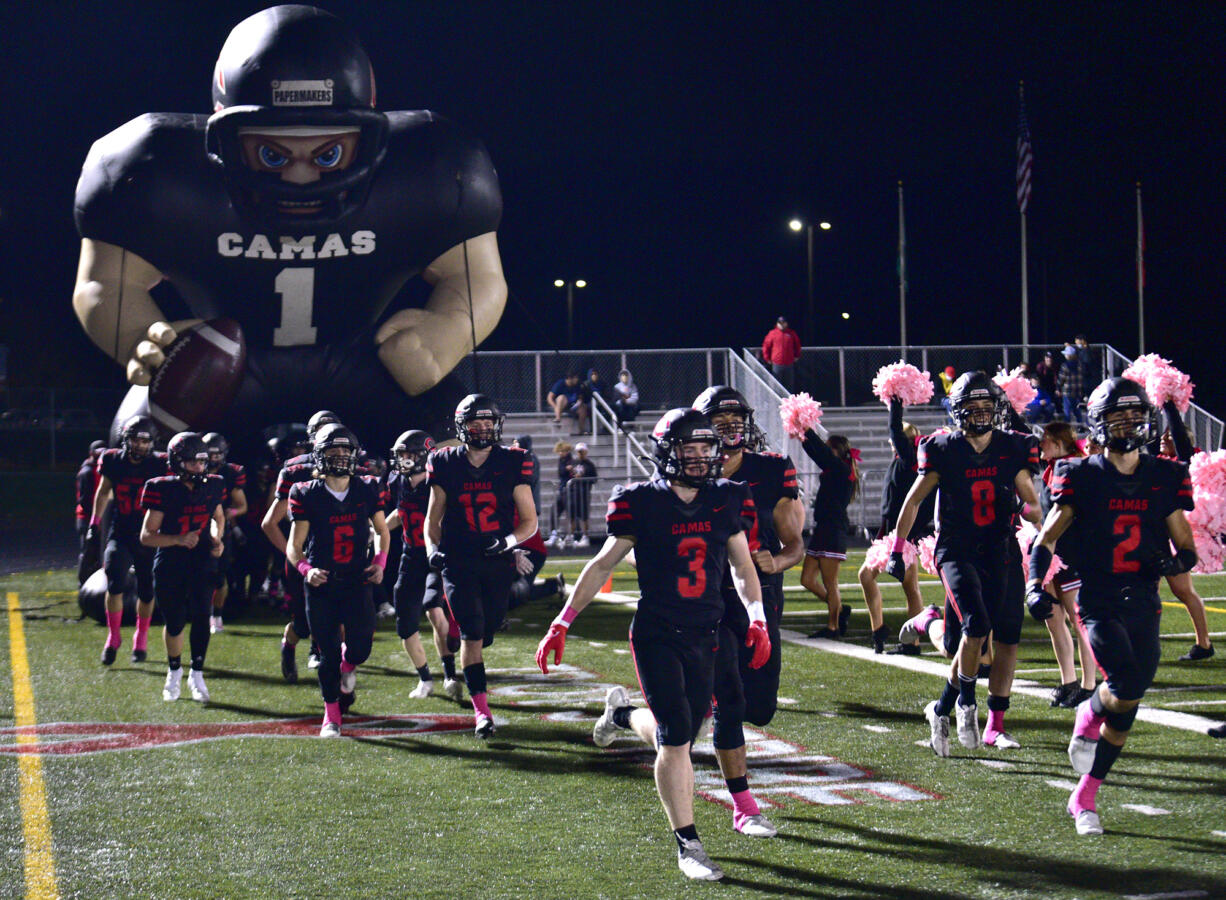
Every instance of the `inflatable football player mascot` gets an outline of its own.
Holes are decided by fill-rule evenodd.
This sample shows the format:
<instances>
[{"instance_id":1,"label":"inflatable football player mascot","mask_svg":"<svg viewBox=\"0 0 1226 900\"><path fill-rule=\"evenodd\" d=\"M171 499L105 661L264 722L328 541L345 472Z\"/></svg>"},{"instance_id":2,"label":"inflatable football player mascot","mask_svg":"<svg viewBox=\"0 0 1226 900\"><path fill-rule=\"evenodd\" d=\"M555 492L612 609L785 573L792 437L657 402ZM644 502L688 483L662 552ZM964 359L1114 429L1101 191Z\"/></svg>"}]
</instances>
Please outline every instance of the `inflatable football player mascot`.
<instances>
[{"instance_id":1,"label":"inflatable football player mascot","mask_svg":"<svg viewBox=\"0 0 1226 900\"><path fill-rule=\"evenodd\" d=\"M331 407L372 446L388 446L405 420L442 433L466 387L449 374L461 358L490 334L502 314L507 292L496 240L502 205L497 176L482 145L429 110L378 112L372 67L355 34L334 15L310 6L286 5L265 9L236 25L223 46L212 78L213 115L147 113L93 143L75 193L75 218L83 243L72 305L91 340L124 367L131 387L116 420L147 410L174 430L211 426L250 446L259 428L275 422L304 419L314 408ZM433 288L424 307L384 314L403 285L418 274ZM159 382L159 372L182 369L227 376L204 378L182 371ZM169 321L162 308L183 307L192 317ZM195 333L195 350L178 352ZM217 410L218 396L234 398Z\"/></svg>"}]
</instances>

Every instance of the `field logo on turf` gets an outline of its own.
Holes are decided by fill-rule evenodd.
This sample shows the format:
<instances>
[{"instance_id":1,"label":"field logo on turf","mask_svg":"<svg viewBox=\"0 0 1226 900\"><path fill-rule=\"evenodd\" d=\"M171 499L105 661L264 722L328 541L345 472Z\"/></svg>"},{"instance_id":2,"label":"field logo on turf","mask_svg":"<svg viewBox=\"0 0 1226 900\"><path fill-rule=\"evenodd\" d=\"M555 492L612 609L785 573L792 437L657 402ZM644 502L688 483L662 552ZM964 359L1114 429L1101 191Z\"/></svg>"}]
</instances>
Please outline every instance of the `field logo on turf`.
<instances>
[{"instance_id":1,"label":"field logo on turf","mask_svg":"<svg viewBox=\"0 0 1226 900\"><path fill-rule=\"evenodd\" d=\"M321 718L314 716L233 723L157 724L147 723L47 723L30 726L0 728L0 754L79 755L124 750L142 750L227 739L255 737L276 738L317 738ZM408 735L417 737L472 729L472 715L402 715L346 717L342 732L347 738L384 738ZM18 735L35 737L37 741L16 743Z\"/></svg>"},{"instance_id":2,"label":"field logo on turf","mask_svg":"<svg viewBox=\"0 0 1226 900\"><path fill-rule=\"evenodd\" d=\"M760 804L778 807L789 799L817 805L849 805L871 798L895 802L941 799L938 795L904 783L875 779L871 771L828 756L813 753L801 746L748 726L744 728L753 791ZM599 681L593 673L565 664L553 667L547 677L534 668L490 671L490 694L517 705L530 707L573 708L545 714L547 720L592 723L593 715L573 707L602 707L610 684ZM700 796L731 808L731 799L717 765L709 738L696 743L695 787ZM628 755L649 755L647 750L627 731L627 739L606 752ZM636 705L642 705L641 697L631 692ZM632 740L637 746L624 746Z\"/></svg>"}]
</instances>

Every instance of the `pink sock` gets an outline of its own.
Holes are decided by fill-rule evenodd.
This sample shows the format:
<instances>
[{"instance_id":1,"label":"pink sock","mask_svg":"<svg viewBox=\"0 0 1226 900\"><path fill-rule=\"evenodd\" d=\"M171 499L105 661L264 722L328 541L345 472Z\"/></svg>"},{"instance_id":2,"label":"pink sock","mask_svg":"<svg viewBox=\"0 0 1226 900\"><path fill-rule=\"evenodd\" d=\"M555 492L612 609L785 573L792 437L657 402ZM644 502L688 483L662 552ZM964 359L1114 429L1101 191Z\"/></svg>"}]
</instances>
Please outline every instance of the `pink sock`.
<instances>
[{"instance_id":1,"label":"pink sock","mask_svg":"<svg viewBox=\"0 0 1226 900\"><path fill-rule=\"evenodd\" d=\"M1085 810L1096 811L1096 796L1098 788L1102 785L1102 780L1087 774L1081 776L1079 783L1069 799L1068 810L1071 815L1076 816L1078 812Z\"/></svg>"},{"instance_id":2,"label":"pink sock","mask_svg":"<svg viewBox=\"0 0 1226 900\"><path fill-rule=\"evenodd\" d=\"M325 702L325 715L324 719L325 723L332 723L337 725L341 724L342 718L339 701L334 702Z\"/></svg>"},{"instance_id":3,"label":"pink sock","mask_svg":"<svg viewBox=\"0 0 1226 900\"><path fill-rule=\"evenodd\" d=\"M346 674L355 670L357 666L343 659L339 666L341 674Z\"/></svg>"},{"instance_id":4,"label":"pink sock","mask_svg":"<svg viewBox=\"0 0 1226 900\"><path fill-rule=\"evenodd\" d=\"M747 789L743 791L737 792L731 794L734 806L734 820L746 818L760 814L760 809L750 790Z\"/></svg>"},{"instance_id":5,"label":"pink sock","mask_svg":"<svg viewBox=\"0 0 1226 900\"><path fill-rule=\"evenodd\" d=\"M105 646L117 648L122 644L121 631L122 611L118 612L113 612L107 611L106 615L108 631L108 636Z\"/></svg>"},{"instance_id":6,"label":"pink sock","mask_svg":"<svg viewBox=\"0 0 1226 900\"><path fill-rule=\"evenodd\" d=\"M147 617L142 617L138 615L136 622L136 628L133 640L133 649L143 651L147 650L148 633L151 622L151 616Z\"/></svg>"},{"instance_id":7,"label":"pink sock","mask_svg":"<svg viewBox=\"0 0 1226 900\"><path fill-rule=\"evenodd\" d=\"M349 669L344 668L347 664L346 661L347 647L346 643L342 641L340 649L341 651L341 658L340 671L344 673L352 670L357 667L351 665Z\"/></svg>"},{"instance_id":8,"label":"pink sock","mask_svg":"<svg viewBox=\"0 0 1226 900\"><path fill-rule=\"evenodd\" d=\"M987 731L992 732L1004 732L1004 710L989 710L988 714Z\"/></svg>"},{"instance_id":9,"label":"pink sock","mask_svg":"<svg viewBox=\"0 0 1226 900\"><path fill-rule=\"evenodd\" d=\"M1093 742L1099 739L1101 726L1105 720L1105 716L1100 716L1093 713L1090 704L1087 700L1078 706L1073 733Z\"/></svg>"},{"instance_id":10,"label":"pink sock","mask_svg":"<svg viewBox=\"0 0 1226 900\"><path fill-rule=\"evenodd\" d=\"M492 719L492 714L488 705L486 692L471 695L471 701L476 713Z\"/></svg>"}]
</instances>

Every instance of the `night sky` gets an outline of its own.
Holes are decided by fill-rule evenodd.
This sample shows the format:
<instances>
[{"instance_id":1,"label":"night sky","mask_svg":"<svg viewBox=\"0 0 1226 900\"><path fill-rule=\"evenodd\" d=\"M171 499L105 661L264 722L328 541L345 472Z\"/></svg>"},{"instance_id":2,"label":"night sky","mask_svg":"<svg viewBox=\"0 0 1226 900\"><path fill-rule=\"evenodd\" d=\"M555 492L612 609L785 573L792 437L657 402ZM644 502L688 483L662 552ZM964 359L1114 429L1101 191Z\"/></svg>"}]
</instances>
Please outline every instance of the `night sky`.
<instances>
[{"instance_id":1,"label":"night sky","mask_svg":"<svg viewBox=\"0 0 1226 900\"><path fill-rule=\"evenodd\" d=\"M1221 324L1222 260L1226 258L1226 193L1219 163L1226 145L1226 8L1220 3L1018 3L1012 4L323 2L357 29L374 64L383 109L431 108L482 136L499 171L506 207L499 238L512 301L488 348L554 348L565 344L564 293L551 285L555 278L587 278L575 327L579 347L739 346L757 343L780 311L801 326L806 288L804 240L786 228L791 216L830 220L834 228L816 235L817 327L806 344L897 343L897 181L906 186L910 343L985 343L1020 339L1019 220L1014 194L1019 79L1025 82L1035 161L1030 217L1032 340L1058 342L1078 331L1136 353L1135 182L1143 182L1147 239L1147 343L1193 375L1200 399L1221 411L1226 391L1211 383L1221 342L1205 338L1205 321ZM8 343L13 384L122 384L121 374L84 337L70 307L78 245L71 214L74 183L91 141L146 110L208 112L212 63L230 27L267 3L5 4L0 25L6 35L5 110L13 129L0 169L4 262L0 285L0 342Z\"/></svg>"}]
</instances>

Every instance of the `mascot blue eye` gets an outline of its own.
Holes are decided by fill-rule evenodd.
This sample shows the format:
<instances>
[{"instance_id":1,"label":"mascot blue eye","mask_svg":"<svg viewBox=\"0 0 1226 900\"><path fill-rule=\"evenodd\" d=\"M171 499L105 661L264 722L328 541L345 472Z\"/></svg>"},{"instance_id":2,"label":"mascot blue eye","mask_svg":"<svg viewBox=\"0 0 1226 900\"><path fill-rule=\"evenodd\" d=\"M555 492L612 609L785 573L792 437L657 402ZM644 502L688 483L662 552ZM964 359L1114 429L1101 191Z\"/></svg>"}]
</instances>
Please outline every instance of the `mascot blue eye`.
<instances>
[{"instance_id":1,"label":"mascot blue eye","mask_svg":"<svg viewBox=\"0 0 1226 900\"><path fill-rule=\"evenodd\" d=\"M343 149L340 144L336 144L324 152L316 156L314 160L315 164L321 168L333 168L340 164L343 153Z\"/></svg>"},{"instance_id":2,"label":"mascot blue eye","mask_svg":"<svg viewBox=\"0 0 1226 900\"><path fill-rule=\"evenodd\" d=\"M257 151L257 154L260 164L268 168L275 169L283 167L289 162L287 157L275 149L267 145L260 145Z\"/></svg>"}]
</instances>

